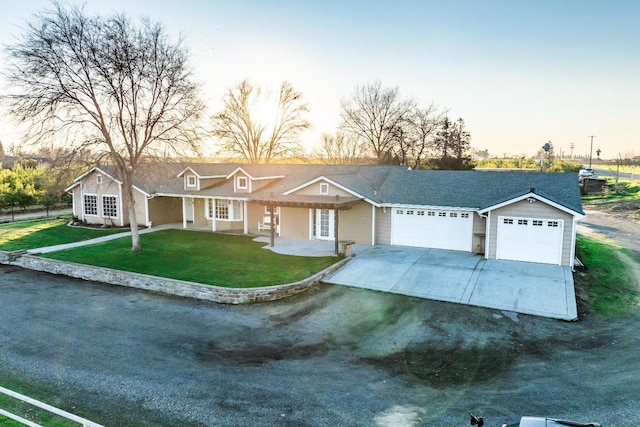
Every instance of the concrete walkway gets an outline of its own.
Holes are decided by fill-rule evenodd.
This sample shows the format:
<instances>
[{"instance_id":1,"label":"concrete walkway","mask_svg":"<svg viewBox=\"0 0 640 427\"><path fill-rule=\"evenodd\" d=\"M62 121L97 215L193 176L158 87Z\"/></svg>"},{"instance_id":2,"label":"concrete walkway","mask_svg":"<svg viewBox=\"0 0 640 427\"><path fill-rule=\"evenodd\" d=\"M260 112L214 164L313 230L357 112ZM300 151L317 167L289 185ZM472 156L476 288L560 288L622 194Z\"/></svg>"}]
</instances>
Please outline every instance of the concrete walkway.
<instances>
[{"instance_id":1,"label":"concrete walkway","mask_svg":"<svg viewBox=\"0 0 640 427\"><path fill-rule=\"evenodd\" d=\"M341 269L323 280L327 283L377 290L442 301L452 302L567 320L577 320L577 310L571 268L544 264L497 260L486 260L480 256L466 252L395 246L375 246L361 252Z\"/></svg>"},{"instance_id":2,"label":"concrete walkway","mask_svg":"<svg viewBox=\"0 0 640 427\"><path fill-rule=\"evenodd\" d=\"M26 251L29 254L41 254L78 247L90 245L113 240L125 237L131 237L131 231L124 231L122 232L108 235L86 240L40 248L30 249ZM144 234L164 229L175 228L172 226L157 226L157 227L141 229L139 231L140 234Z\"/></svg>"}]
</instances>

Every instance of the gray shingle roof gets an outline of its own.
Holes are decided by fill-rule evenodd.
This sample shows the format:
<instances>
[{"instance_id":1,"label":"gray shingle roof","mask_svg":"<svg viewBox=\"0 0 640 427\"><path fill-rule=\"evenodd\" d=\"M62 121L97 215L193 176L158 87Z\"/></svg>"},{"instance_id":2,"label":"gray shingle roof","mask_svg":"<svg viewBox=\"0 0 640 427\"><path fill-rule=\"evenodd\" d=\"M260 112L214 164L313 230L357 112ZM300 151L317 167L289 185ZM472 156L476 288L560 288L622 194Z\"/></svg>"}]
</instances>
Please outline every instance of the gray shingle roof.
<instances>
[{"instance_id":1,"label":"gray shingle roof","mask_svg":"<svg viewBox=\"0 0 640 427\"><path fill-rule=\"evenodd\" d=\"M400 205L416 205L465 208L480 210L529 193L532 189L538 195L578 213L583 214L577 176L571 173L546 173L511 171L455 171L411 170L404 166L293 164L272 164L266 165L215 163L169 163L146 169L139 177L136 184L149 194L196 194L202 196L242 197L246 195L233 193L232 181L228 181L202 189L197 192L185 190L182 178L176 176L188 166L201 176L226 176L240 167L254 178L284 176L280 179L262 181L254 189L253 195L259 198L272 193L279 195L320 177L324 177L377 204ZM115 171L110 168L101 168L115 176Z\"/></svg>"},{"instance_id":2,"label":"gray shingle roof","mask_svg":"<svg viewBox=\"0 0 640 427\"><path fill-rule=\"evenodd\" d=\"M442 171L421 170L417 171L395 171L383 184L381 192L384 203L398 204L442 206L483 209L528 193L533 189L535 193L578 213L583 213L577 176L570 173L546 173L510 171L506 172L474 171Z\"/></svg>"}]
</instances>

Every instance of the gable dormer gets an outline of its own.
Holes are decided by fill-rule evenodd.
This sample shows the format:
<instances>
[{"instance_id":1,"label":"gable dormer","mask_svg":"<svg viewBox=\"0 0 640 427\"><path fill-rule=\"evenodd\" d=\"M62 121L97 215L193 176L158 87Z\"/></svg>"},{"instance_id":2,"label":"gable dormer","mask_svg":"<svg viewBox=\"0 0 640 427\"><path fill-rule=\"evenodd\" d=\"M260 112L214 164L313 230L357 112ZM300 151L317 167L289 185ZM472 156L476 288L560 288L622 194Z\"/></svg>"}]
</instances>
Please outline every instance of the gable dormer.
<instances>
[{"instance_id":1,"label":"gable dormer","mask_svg":"<svg viewBox=\"0 0 640 427\"><path fill-rule=\"evenodd\" d=\"M252 193L252 181L249 176L243 173L239 172L233 176L234 184L234 192L239 193Z\"/></svg>"},{"instance_id":2,"label":"gable dormer","mask_svg":"<svg viewBox=\"0 0 640 427\"><path fill-rule=\"evenodd\" d=\"M200 187L199 177L195 174L189 172L184 174L184 190L198 191Z\"/></svg>"},{"instance_id":3,"label":"gable dormer","mask_svg":"<svg viewBox=\"0 0 640 427\"><path fill-rule=\"evenodd\" d=\"M253 175L241 167L238 167L226 177L228 180L232 180L234 193L247 194L256 191L260 191L275 180L284 178L284 175L271 175L259 176Z\"/></svg>"}]
</instances>

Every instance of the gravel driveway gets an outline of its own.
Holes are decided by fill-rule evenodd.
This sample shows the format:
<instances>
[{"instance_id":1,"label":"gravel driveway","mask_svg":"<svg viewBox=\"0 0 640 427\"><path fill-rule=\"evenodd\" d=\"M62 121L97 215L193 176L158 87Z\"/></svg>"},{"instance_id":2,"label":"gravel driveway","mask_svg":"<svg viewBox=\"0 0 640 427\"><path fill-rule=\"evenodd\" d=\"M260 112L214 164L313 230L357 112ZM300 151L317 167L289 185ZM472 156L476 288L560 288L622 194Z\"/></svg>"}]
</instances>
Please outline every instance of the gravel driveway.
<instances>
[{"instance_id":1,"label":"gravel driveway","mask_svg":"<svg viewBox=\"0 0 640 427\"><path fill-rule=\"evenodd\" d=\"M640 316L634 315L613 319L582 318L579 322L567 322L325 284L290 300L246 306L227 306L169 297L2 266L0 270L0 384L8 379L28 381L59 399L56 404L107 426L250 426L468 426L467 412L474 411L484 416L488 426L515 421L522 415L545 415L601 422L603 426L628 426L640 424Z\"/></svg>"},{"instance_id":2,"label":"gravel driveway","mask_svg":"<svg viewBox=\"0 0 640 427\"><path fill-rule=\"evenodd\" d=\"M241 306L228 306L182 299L0 266L0 383L23 380L59 399L52 403L108 426L459 426L468 425L467 413L471 410L484 416L488 426L519 420L520 415L548 415L585 421L594 420L605 426L634 426L640 424L640 315L612 319L581 318L579 322L567 322L351 288L323 285L297 297L279 302ZM619 228L610 221L606 232ZM593 232L606 225L592 225Z\"/></svg>"}]
</instances>

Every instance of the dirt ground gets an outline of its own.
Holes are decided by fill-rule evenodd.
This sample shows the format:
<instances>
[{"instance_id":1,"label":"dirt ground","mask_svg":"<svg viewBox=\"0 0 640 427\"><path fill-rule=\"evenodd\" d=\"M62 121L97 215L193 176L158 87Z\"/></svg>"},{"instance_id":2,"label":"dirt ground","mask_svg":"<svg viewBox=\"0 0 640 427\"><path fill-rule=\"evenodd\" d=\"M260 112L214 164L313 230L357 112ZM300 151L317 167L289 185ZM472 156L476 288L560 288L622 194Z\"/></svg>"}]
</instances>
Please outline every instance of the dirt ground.
<instances>
[{"instance_id":1,"label":"dirt ground","mask_svg":"<svg viewBox=\"0 0 640 427\"><path fill-rule=\"evenodd\" d=\"M468 411L484 415L488 427L516 421L523 415L552 416L582 421L595 420L606 426L635 426L640 424L640 312L616 318L596 318L584 312L576 323L324 284L289 300L245 306L227 306L191 301L0 266L0 378L21 378L52 392L63 406L108 426L138 425L179 426L468 426ZM580 229L604 234L637 252L638 226L601 211L590 212Z\"/></svg>"}]
</instances>

